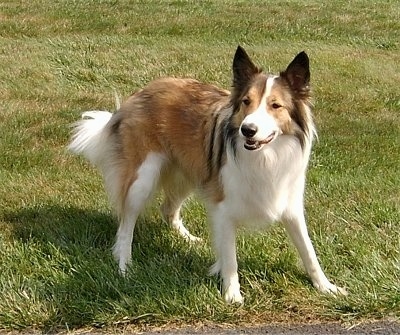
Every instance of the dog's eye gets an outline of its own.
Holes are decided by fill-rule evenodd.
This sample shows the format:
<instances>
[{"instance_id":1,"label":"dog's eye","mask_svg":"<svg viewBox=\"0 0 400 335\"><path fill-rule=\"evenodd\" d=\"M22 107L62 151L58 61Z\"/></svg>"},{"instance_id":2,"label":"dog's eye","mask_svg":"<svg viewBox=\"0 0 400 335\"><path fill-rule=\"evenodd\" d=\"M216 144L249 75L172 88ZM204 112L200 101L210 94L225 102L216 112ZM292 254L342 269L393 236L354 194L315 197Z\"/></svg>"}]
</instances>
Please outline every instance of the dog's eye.
<instances>
[{"instance_id":1,"label":"dog's eye","mask_svg":"<svg viewBox=\"0 0 400 335\"><path fill-rule=\"evenodd\" d=\"M277 103L273 103L272 106L273 109L278 109L282 107L283 106Z\"/></svg>"},{"instance_id":2,"label":"dog's eye","mask_svg":"<svg viewBox=\"0 0 400 335\"><path fill-rule=\"evenodd\" d=\"M242 103L246 106L250 105L250 99L247 97L246 97L242 99Z\"/></svg>"}]
</instances>

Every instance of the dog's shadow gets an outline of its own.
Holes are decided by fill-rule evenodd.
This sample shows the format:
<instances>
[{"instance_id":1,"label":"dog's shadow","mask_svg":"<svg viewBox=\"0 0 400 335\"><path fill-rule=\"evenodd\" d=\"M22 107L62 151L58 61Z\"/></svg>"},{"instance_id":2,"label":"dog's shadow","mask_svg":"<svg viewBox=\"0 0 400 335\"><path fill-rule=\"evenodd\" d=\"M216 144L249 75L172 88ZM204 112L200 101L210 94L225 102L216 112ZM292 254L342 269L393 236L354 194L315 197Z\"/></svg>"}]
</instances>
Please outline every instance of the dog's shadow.
<instances>
[{"instance_id":1,"label":"dog's shadow","mask_svg":"<svg viewBox=\"0 0 400 335\"><path fill-rule=\"evenodd\" d=\"M13 237L28 249L33 245L35 250L32 254L36 258L35 263L42 264L36 268L38 278L46 278L37 286L41 288L36 294L42 302L51 301L53 312L43 323L45 328L51 328L63 323L71 327L84 325L89 323L96 324L105 309L122 316L134 319L139 315L151 318L160 313L170 304L183 304L185 297L198 287L215 287L215 283L210 284L210 278L206 274L212 258L203 247L191 246L185 241L175 235L165 223L156 214L151 217L145 216L139 220L134 232L133 260L128 274L124 277L120 275L117 265L113 259L111 250L117 228L116 219L109 211L102 212L59 205L36 205L5 214L4 220L11 225ZM150 311L141 305L155 307Z\"/></svg>"},{"instance_id":2,"label":"dog's shadow","mask_svg":"<svg viewBox=\"0 0 400 335\"><path fill-rule=\"evenodd\" d=\"M113 320L119 319L123 322L146 322L150 319L159 319L167 310L177 314L186 313L191 302L190 297L201 295L208 305L219 305L222 311L225 308L218 292L219 278L206 275L214 259L208 242L190 244L182 239L163 222L158 214L147 213L139 219L135 229L132 253L132 263L126 276L122 277L112 256L112 247L117 229L117 219L108 210L100 211L68 206L45 204L22 208L4 215L4 221L10 223L13 236L19 246L28 250L27 254L33 258L31 267L22 269L20 275L25 276L27 271L35 277L30 282L40 281L35 287L37 291L35 295L40 304L49 304L48 309L52 311L42 323L42 328L46 331L52 330L63 324L71 328L90 325L101 326L107 322L107 313L114 315ZM269 262L269 269L265 270L265 258L243 252L239 260L240 266L247 272L255 274L258 280L271 281L275 276L283 271L291 272L306 284L308 280L301 271L297 272L293 260L289 262L273 260ZM269 292L275 295L280 292Z\"/></svg>"}]
</instances>

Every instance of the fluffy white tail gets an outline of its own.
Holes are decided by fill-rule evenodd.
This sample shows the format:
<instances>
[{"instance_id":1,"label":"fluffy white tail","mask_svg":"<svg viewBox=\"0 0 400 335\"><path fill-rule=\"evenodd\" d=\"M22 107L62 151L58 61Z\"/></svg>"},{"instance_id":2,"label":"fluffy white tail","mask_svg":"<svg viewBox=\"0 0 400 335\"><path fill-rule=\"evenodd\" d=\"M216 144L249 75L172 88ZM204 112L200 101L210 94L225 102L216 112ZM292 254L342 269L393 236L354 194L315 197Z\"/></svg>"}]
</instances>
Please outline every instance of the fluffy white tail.
<instances>
[{"instance_id":1,"label":"fluffy white tail","mask_svg":"<svg viewBox=\"0 0 400 335\"><path fill-rule=\"evenodd\" d=\"M82 120L76 123L73 131L72 140L68 147L74 154L81 154L92 163L97 166L101 165L101 161L104 156L107 145L106 146L107 140L106 135L103 131L106 125L112 117L112 113L105 111L89 111L82 114Z\"/></svg>"}]
</instances>

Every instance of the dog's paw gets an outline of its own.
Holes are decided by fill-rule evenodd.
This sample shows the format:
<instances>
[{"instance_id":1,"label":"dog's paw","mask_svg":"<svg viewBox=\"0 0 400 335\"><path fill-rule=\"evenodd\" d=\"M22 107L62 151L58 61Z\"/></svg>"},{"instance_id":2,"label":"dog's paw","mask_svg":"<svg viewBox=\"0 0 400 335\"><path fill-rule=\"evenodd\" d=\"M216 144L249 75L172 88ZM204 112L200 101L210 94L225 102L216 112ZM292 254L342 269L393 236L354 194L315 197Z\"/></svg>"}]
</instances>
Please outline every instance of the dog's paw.
<instances>
[{"instance_id":1,"label":"dog's paw","mask_svg":"<svg viewBox=\"0 0 400 335\"><path fill-rule=\"evenodd\" d=\"M168 215L163 212L163 214L164 220L168 221L172 228L176 230L180 236L182 236L187 242L194 243L201 242L204 241L200 238L196 236L191 234L188 229L184 226L183 220L179 218L175 218L176 214L170 215Z\"/></svg>"},{"instance_id":2,"label":"dog's paw","mask_svg":"<svg viewBox=\"0 0 400 335\"><path fill-rule=\"evenodd\" d=\"M182 234L182 235L185 239L186 240L189 242L194 243L199 243L203 241L203 239L199 237L193 235L188 232L187 234Z\"/></svg>"},{"instance_id":3,"label":"dog's paw","mask_svg":"<svg viewBox=\"0 0 400 335\"><path fill-rule=\"evenodd\" d=\"M240 292L240 287L237 285L230 285L229 287L225 289L223 296L226 303L231 304L243 304L244 300Z\"/></svg>"},{"instance_id":4,"label":"dog's paw","mask_svg":"<svg viewBox=\"0 0 400 335\"><path fill-rule=\"evenodd\" d=\"M313 285L322 293L337 295L340 295L347 296L348 294L347 290L344 288L339 287L329 282L328 283L320 284L317 283Z\"/></svg>"},{"instance_id":5,"label":"dog's paw","mask_svg":"<svg viewBox=\"0 0 400 335\"><path fill-rule=\"evenodd\" d=\"M202 239L196 236L191 234L183 225L182 221L181 220L179 226L178 224L174 225L174 227L181 237L182 236L187 242L192 243L199 243L203 241Z\"/></svg>"},{"instance_id":6,"label":"dog's paw","mask_svg":"<svg viewBox=\"0 0 400 335\"><path fill-rule=\"evenodd\" d=\"M336 287L337 289L337 294L345 296L348 296L349 293L348 292L345 288L340 287Z\"/></svg>"}]
</instances>

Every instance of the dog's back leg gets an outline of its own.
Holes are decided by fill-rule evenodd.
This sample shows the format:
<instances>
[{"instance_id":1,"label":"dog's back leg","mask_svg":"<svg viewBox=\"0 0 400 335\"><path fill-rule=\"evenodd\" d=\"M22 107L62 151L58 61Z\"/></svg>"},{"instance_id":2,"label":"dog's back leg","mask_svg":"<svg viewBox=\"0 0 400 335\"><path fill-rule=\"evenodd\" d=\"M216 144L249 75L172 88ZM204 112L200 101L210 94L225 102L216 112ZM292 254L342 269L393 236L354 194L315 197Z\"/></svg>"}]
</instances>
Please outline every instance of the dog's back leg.
<instances>
[{"instance_id":1,"label":"dog's back leg","mask_svg":"<svg viewBox=\"0 0 400 335\"><path fill-rule=\"evenodd\" d=\"M163 187L165 195L165 200L161 206L161 210L163 217L171 226L175 230L188 241L201 241L201 239L191 234L188 229L184 226L183 221L180 214L181 207L186 198L188 197L192 190L191 186L185 179L185 178L178 173L171 172L163 179Z\"/></svg>"},{"instance_id":2,"label":"dog's back leg","mask_svg":"<svg viewBox=\"0 0 400 335\"><path fill-rule=\"evenodd\" d=\"M164 161L164 156L156 153L149 153L136 172L136 178L128 188L120 216L120 223L116 238L116 242L113 249L114 256L119 265L120 270L124 275L131 260L131 253L133 234L136 221L140 213L144 208L146 204L151 198L158 184L160 174Z\"/></svg>"}]
</instances>

